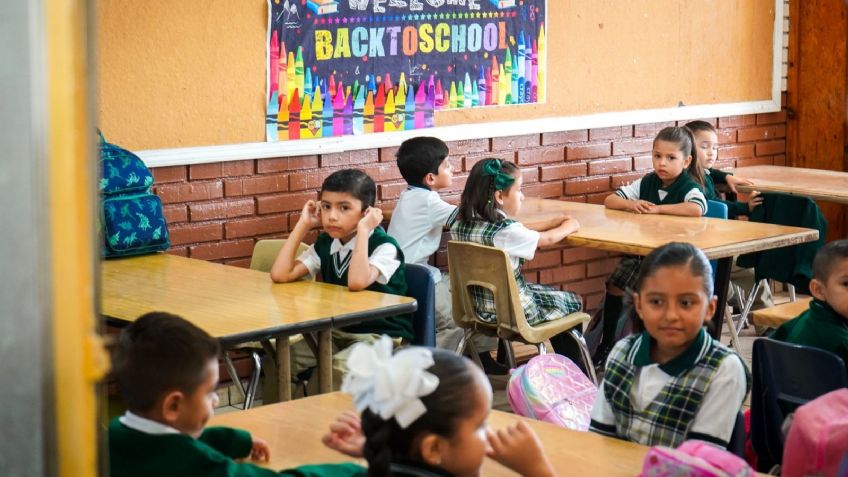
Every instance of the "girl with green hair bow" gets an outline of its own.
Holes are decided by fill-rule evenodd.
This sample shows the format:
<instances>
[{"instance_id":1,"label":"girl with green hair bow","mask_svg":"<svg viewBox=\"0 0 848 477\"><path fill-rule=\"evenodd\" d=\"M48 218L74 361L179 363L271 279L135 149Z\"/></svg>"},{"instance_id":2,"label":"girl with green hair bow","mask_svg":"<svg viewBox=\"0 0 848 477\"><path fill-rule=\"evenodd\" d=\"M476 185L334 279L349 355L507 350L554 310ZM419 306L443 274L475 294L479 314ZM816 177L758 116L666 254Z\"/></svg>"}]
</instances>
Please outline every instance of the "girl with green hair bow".
<instances>
[{"instance_id":1,"label":"girl with green hair bow","mask_svg":"<svg viewBox=\"0 0 848 477\"><path fill-rule=\"evenodd\" d=\"M533 258L538 247L548 246L561 242L565 237L579 229L579 223L574 219L564 215L551 223L551 229L534 232L515 220L520 211L524 197L521 189L523 180L521 171L514 163L494 158L487 158L474 165L467 180L461 199L457 220L451 228L452 240L472 242L503 249L509 256L526 319L531 326L558 319L582 310L582 300L577 294L526 282L520 268L524 262ZM563 333L550 339L554 350L579 362L583 355L579 350L579 332L570 330L573 334ZM485 321L496 322L494 297L488 290L477 288L471 294L479 316ZM589 369L590 363L584 363L584 369Z\"/></svg>"}]
</instances>

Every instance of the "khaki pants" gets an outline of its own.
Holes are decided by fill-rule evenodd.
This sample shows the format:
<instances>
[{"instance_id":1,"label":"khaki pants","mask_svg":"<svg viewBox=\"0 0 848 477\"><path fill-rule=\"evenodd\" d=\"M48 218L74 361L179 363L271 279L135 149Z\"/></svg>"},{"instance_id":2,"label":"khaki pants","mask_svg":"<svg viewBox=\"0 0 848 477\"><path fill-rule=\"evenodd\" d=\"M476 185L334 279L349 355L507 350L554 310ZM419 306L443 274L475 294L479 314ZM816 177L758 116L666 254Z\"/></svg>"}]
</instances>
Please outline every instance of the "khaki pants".
<instances>
[{"instance_id":1,"label":"khaki pants","mask_svg":"<svg viewBox=\"0 0 848 477\"><path fill-rule=\"evenodd\" d=\"M449 275L442 273L442 277L435 287L435 307L436 329L436 342L438 348L456 351L460 341L464 334L464 330L456 325L453 319L452 310L452 305L451 288ZM473 340L478 352L491 351L497 349L497 338L477 334Z\"/></svg>"},{"instance_id":2,"label":"khaki pants","mask_svg":"<svg viewBox=\"0 0 848 477\"><path fill-rule=\"evenodd\" d=\"M351 333L333 329L332 335L333 361L332 365L333 371L333 390L339 390L344 376L347 371L347 360L354 344L359 343L371 344L379 340L382 335L366 333ZM317 359L305 340L295 343L291 346L292 366L292 377L306 369L318 366ZM308 381L307 392L311 395L318 394L318 379L317 373ZM393 345L396 349L401 343L401 338L392 338Z\"/></svg>"}]
</instances>

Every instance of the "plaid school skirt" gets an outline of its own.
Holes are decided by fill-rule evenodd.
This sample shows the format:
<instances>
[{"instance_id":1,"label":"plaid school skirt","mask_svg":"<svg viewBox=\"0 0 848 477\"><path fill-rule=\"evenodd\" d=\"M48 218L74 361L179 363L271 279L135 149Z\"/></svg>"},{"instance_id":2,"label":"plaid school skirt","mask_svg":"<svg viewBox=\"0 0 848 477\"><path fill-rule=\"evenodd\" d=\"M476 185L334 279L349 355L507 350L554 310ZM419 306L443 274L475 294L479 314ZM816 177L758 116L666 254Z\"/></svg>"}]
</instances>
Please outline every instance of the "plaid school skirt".
<instances>
[{"instance_id":1,"label":"plaid school skirt","mask_svg":"<svg viewBox=\"0 0 848 477\"><path fill-rule=\"evenodd\" d=\"M607 280L607 284L615 286L627 293L633 293L637 281L641 264L643 257L632 255L627 255L622 257L618 265Z\"/></svg>"},{"instance_id":2,"label":"plaid school skirt","mask_svg":"<svg viewBox=\"0 0 848 477\"><path fill-rule=\"evenodd\" d=\"M582 309L582 301L579 295L572 292L558 290L553 288L538 284L524 282L523 277L518 283L520 299L528 324L534 325L558 319ZM490 291L484 288L473 286L470 290L476 310L481 319L492 324L497 321L493 296Z\"/></svg>"}]
</instances>

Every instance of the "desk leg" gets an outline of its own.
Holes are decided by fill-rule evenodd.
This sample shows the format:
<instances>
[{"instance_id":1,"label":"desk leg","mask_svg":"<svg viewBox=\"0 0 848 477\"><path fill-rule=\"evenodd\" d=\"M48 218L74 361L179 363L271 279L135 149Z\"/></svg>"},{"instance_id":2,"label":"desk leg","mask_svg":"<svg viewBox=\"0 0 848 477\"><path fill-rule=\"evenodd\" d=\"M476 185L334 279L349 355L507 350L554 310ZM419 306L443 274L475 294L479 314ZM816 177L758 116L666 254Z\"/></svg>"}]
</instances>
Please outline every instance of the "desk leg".
<instances>
[{"instance_id":1,"label":"desk leg","mask_svg":"<svg viewBox=\"0 0 848 477\"><path fill-rule=\"evenodd\" d=\"M291 363L290 342L288 336L276 338L276 360L278 382L277 384L278 398L281 402L291 400Z\"/></svg>"},{"instance_id":2,"label":"desk leg","mask_svg":"<svg viewBox=\"0 0 848 477\"><path fill-rule=\"evenodd\" d=\"M715 281L715 287L714 292L717 297L717 304L715 313L711 321L708 325L708 329L712 337L719 341L721 337L722 327L725 314L733 257L726 257L718 260Z\"/></svg>"},{"instance_id":3,"label":"desk leg","mask_svg":"<svg viewBox=\"0 0 848 477\"><path fill-rule=\"evenodd\" d=\"M331 329L326 329L318 332L318 354L319 376L319 393L323 394L331 392L333 387L332 383L333 367L333 357L331 335Z\"/></svg>"}]
</instances>

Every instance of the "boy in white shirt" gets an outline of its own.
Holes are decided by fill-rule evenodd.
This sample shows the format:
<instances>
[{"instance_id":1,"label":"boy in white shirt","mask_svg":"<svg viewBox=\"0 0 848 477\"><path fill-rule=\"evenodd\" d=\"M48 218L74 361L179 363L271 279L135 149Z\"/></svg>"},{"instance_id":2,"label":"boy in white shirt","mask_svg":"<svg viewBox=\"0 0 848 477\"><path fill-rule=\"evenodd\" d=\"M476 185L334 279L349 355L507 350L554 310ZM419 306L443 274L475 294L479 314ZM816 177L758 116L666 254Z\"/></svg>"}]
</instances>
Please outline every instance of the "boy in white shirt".
<instances>
[{"instance_id":1,"label":"boy in white shirt","mask_svg":"<svg viewBox=\"0 0 848 477\"><path fill-rule=\"evenodd\" d=\"M452 185L453 168L447 156L449 152L447 145L436 137L416 137L403 142L396 155L399 169L408 186L401 196L392 214L388 234L396 240L404 255L406 263L423 265L429 269L436 283L435 292L436 335L437 347L456 350L464 331L457 327L453 320L449 276L428 263L429 258L438 250L444 228L454 222L457 212L457 206L445 202L437 192ZM491 358L490 351L497 347L497 339L478 335L474 341L487 374L505 374L506 368Z\"/></svg>"}]
</instances>

